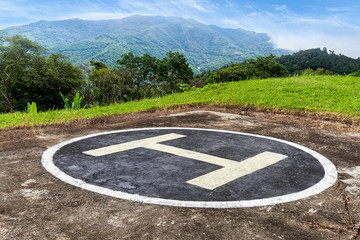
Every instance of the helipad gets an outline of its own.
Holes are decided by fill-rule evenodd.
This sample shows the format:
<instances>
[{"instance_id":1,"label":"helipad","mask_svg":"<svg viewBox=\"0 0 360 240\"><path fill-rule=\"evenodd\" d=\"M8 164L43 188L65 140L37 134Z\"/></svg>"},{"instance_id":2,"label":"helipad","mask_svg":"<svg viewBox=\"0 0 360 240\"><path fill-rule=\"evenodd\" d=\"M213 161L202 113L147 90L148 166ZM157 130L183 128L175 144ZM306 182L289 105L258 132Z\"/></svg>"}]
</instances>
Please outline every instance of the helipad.
<instances>
[{"instance_id":1,"label":"helipad","mask_svg":"<svg viewBox=\"0 0 360 240\"><path fill-rule=\"evenodd\" d=\"M283 140L257 135L229 131L191 128L149 128L116 131L90 135L69 140L49 148L43 155L42 164L49 172L63 181L87 190L123 199L165 205L191 207L227 208L261 206L287 202L301 199L321 192L335 183L337 176L335 166L323 156L303 146Z\"/></svg>"}]
</instances>

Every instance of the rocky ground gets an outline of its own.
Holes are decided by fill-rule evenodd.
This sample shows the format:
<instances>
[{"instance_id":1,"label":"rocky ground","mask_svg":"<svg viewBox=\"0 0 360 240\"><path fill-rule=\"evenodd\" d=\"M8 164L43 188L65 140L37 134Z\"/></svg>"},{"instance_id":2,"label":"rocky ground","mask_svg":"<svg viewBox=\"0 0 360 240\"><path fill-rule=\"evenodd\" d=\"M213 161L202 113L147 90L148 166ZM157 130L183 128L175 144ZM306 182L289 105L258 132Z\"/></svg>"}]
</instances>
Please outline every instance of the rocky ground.
<instances>
[{"instance_id":1,"label":"rocky ground","mask_svg":"<svg viewBox=\"0 0 360 240\"><path fill-rule=\"evenodd\" d=\"M342 119L314 114L259 112L233 107L229 108L223 107L188 106L154 111L121 115L48 126L0 130L0 239L171 239L353 239L357 236L360 226L360 131L359 123L350 119ZM263 207L223 209L208 209L164 206L147 204L118 199L79 189L55 178L43 168L40 161L43 153L48 147L72 138L89 134L113 130L137 128L142 127L189 127L219 129L258 134L283 139L303 145L320 153L332 161L338 169L340 186L334 186L315 196L293 202Z\"/></svg>"}]
</instances>

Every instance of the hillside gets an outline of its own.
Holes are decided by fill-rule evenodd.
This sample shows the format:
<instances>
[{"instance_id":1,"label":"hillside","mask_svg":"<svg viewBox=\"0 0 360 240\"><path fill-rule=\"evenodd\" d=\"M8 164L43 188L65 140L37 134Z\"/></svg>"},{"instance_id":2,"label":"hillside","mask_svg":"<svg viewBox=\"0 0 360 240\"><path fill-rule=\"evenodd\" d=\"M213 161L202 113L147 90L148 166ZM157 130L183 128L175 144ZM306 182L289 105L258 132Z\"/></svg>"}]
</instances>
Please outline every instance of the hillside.
<instances>
[{"instance_id":1,"label":"hillside","mask_svg":"<svg viewBox=\"0 0 360 240\"><path fill-rule=\"evenodd\" d=\"M10 35L20 34L30 39L38 42L52 51L60 52L68 56L73 63L87 63L91 60L98 60L104 62L111 67L121 55L130 51L137 54L147 53L158 58L164 57L167 51L178 51L185 56L195 72L218 68L231 62L239 62L245 59L272 53L276 55L289 54L288 50L275 49L268 35L240 29L230 29L222 28L212 25L206 25L191 19L186 19L174 17L149 17L136 15L122 19L90 21L78 19L72 19L60 21L42 21L22 26L4 29Z\"/></svg>"},{"instance_id":2,"label":"hillside","mask_svg":"<svg viewBox=\"0 0 360 240\"><path fill-rule=\"evenodd\" d=\"M42 112L35 114L26 114L19 112L4 114L0 114L0 129L14 127L59 123L68 121L101 117L117 114L136 112L187 104L200 104L214 106L233 106L257 109L271 109L275 111L299 111L303 114L318 113L315 115L328 114L336 118L351 117L359 126L360 112L360 98L358 98L360 90L359 77L333 75L335 76L306 76L282 78L275 78L215 84L210 84L203 88L193 89L186 92L168 95L161 98L144 99L139 101L132 101L119 104L113 104L106 106L98 106L86 109L72 110L57 110Z\"/></svg>"},{"instance_id":3,"label":"hillside","mask_svg":"<svg viewBox=\"0 0 360 240\"><path fill-rule=\"evenodd\" d=\"M285 66L291 74L300 74L304 70L310 68L314 70L321 68L328 70L336 74L340 74L344 75L348 74L353 73L360 70L360 58L356 59L351 58L340 54L338 55L333 52L335 51L329 51L325 48L322 49L318 48L313 49L303 50L289 55L285 55L280 57L276 59L277 62Z\"/></svg>"}]
</instances>

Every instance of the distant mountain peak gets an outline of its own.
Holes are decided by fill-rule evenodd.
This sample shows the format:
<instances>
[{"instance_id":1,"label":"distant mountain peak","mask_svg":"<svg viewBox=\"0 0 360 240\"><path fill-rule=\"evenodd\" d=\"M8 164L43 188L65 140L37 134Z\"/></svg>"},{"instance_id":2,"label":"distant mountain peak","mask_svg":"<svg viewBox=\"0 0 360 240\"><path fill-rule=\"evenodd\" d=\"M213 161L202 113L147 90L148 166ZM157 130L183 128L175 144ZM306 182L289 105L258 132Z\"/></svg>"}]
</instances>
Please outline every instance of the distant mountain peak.
<instances>
[{"instance_id":1,"label":"distant mountain peak","mask_svg":"<svg viewBox=\"0 0 360 240\"><path fill-rule=\"evenodd\" d=\"M182 52L188 60L195 71L202 70L208 70L220 67L231 62L238 62L244 59L272 53L279 55L290 51L276 50L270 41L270 37L266 34L240 29L223 28L213 25L207 25L192 19L186 19L177 17L132 15L121 19L97 20L84 20L76 18L54 21L41 21L27 25L5 29L9 35L20 34L38 42L49 49L68 55L73 63L88 62L93 59L103 61L110 66L114 65L123 53L132 52L139 55L145 53L161 58L170 50Z\"/></svg>"}]
</instances>

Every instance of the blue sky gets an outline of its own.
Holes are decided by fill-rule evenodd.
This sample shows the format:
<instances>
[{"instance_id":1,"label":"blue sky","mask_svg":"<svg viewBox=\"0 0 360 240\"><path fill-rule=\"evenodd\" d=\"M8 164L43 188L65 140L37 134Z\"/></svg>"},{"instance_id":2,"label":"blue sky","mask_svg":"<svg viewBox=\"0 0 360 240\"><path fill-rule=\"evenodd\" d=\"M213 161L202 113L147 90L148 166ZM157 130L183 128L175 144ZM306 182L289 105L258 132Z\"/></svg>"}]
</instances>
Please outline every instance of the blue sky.
<instances>
[{"instance_id":1,"label":"blue sky","mask_svg":"<svg viewBox=\"0 0 360 240\"><path fill-rule=\"evenodd\" d=\"M211 24L231 28L240 28L269 34L276 47L296 50L320 47L326 47L330 50L355 58L360 57L360 0L329 0L325 1L315 0L304 0L300 1L292 0L285 1L261 0L170 0L166 1L154 0L54 0L50 1L42 0L0 0L0 29L16 25L21 25L43 20L59 20L71 18L77 18L93 20L98 19L112 19L121 18L136 14L151 16L175 16L194 19L206 24Z\"/></svg>"}]
</instances>

